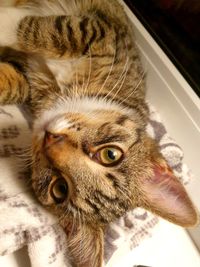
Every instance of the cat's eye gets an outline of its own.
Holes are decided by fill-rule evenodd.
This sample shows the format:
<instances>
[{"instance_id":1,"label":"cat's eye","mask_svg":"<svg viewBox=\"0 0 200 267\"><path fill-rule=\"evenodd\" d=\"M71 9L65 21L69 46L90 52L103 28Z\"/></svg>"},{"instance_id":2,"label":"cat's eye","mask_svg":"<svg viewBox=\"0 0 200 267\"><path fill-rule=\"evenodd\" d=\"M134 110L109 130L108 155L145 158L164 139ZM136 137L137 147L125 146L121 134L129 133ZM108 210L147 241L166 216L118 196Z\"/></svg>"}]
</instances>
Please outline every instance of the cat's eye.
<instances>
[{"instance_id":1,"label":"cat's eye","mask_svg":"<svg viewBox=\"0 0 200 267\"><path fill-rule=\"evenodd\" d=\"M51 195L53 199L54 199L56 203L60 203L64 202L67 199L68 195L68 187L67 183L64 178L60 178L58 179L52 184L51 189Z\"/></svg>"},{"instance_id":2,"label":"cat's eye","mask_svg":"<svg viewBox=\"0 0 200 267\"><path fill-rule=\"evenodd\" d=\"M116 147L103 147L105 148L101 148L95 155L95 157L102 165L109 166L113 166L119 163L121 160L123 156L123 154L122 150Z\"/></svg>"}]
</instances>

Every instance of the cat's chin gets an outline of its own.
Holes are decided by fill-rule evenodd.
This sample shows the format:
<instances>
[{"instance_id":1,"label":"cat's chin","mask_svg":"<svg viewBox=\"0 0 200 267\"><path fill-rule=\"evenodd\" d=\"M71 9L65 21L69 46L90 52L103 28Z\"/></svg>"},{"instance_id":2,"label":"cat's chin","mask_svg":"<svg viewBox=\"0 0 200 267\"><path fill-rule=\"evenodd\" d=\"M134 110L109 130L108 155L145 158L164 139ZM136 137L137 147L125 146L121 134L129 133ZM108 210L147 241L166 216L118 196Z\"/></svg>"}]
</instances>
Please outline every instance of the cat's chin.
<instances>
[{"instance_id":1,"label":"cat's chin","mask_svg":"<svg viewBox=\"0 0 200 267\"><path fill-rule=\"evenodd\" d=\"M122 115L126 115L131 116L136 115L136 112L132 109L123 106L119 103L109 100L103 98L91 97L77 97L75 98L68 98L64 99L62 98L57 100L55 104L48 110L44 110L42 114L35 120L33 125L33 129L35 133L40 133L46 130L50 130L51 126L59 122L58 128L62 128L62 123L60 119L65 116L66 113L83 114L83 115L92 117L97 111L103 110L113 112L118 112L122 114Z\"/></svg>"}]
</instances>

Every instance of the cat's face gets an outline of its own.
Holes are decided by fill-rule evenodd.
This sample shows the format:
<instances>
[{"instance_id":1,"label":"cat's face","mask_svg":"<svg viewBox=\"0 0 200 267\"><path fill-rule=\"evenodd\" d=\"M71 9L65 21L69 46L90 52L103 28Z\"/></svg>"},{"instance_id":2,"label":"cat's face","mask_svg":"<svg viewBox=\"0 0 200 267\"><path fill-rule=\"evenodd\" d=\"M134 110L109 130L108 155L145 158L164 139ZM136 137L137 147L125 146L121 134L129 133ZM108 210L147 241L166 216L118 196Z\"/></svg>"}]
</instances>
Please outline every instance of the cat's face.
<instances>
[{"instance_id":1,"label":"cat's face","mask_svg":"<svg viewBox=\"0 0 200 267\"><path fill-rule=\"evenodd\" d=\"M144 140L144 126L139 123L139 117L135 121L129 116L116 110L96 110L87 114L68 112L56 116L50 121L44 123L43 129L39 136L36 134L33 141L33 156L35 164L33 166L33 185L36 193L42 203L50 207L60 216L72 214L75 217L80 216L85 221L90 223L105 224L124 214L129 209L134 206L136 197L132 194L136 190L138 176L142 176L146 171L145 165L149 165L149 157L148 152L143 144Z\"/></svg>"},{"instance_id":2,"label":"cat's face","mask_svg":"<svg viewBox=\"0 0 200 267\"><path fill-rule=\"evenodd\" d=\"M197 214L186 192L181 184L173 174L160 154L156 145L152 139L147 136L144 125L137 113L110 107L93 109L88 106L73 113L73 109L62 109L56 113L54 109L45 113L35 127L33 138L33 173L32 177L33 187L40 201L58 215L63 225L67 227L77 223L89 225L93 228L101 228L106 224L123 215L126 211L138 206L142 206L156 213L169 220L184 226L193 225L197 220Z\"/></svg>"},{"instance_id":3,"label":"cat's face","mask_svg":"<svg viewBox=\"0 0 200 267\"><path fill-rule=\"evenodd\" d=\"M150 210L152 208L149 201L159 193L149 189L152 185L160 187L163 192L165 188L159 182L166 183L166 194L177 195L180 199L183 194L179 192L178 184L170 185L170 181L175 181L165 161L159 153L156 145L147 135L138 115L129 111L111 107L110 109L106 108L89 109L83 112L62 111L56 114L52 111L44 115L40 122L40 130L37 125L33 139L33 177L32 175L33 186L38 197L43 204L48 206L58 215L63 218L70 215L74 218L79 216L84 222L102 225L111 221L121 216L128 210L137 206L147 206ZM168 176L163 179L163 173L166 177L166 171ZM155 205L152 202L153 210ZM162 209L158 213L162 214ZM161 202L165 202L164 198Z\"/></svg>"}]
</instances>

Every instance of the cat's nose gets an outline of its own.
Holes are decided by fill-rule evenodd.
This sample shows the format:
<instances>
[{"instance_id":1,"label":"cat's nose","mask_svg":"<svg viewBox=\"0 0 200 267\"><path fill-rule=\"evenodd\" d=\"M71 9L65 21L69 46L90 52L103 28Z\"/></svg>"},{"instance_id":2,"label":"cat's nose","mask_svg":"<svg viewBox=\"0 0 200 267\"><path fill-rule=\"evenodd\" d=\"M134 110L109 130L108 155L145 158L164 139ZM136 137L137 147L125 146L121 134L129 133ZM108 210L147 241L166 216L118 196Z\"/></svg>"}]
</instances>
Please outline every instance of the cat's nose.
<instances>
[{"instance_id":1,"label":"cat's nose","mask_svg":"<svg viewBox=\"0 0 200 267\"><path fill-rule=\"evenodd\" d=\"M44 141L44 146L45 148L49 148L52 145L62 141L64 139L64 135L62 134L55 134L48 131L45 132Z\"/></svg>"}]
</instances>

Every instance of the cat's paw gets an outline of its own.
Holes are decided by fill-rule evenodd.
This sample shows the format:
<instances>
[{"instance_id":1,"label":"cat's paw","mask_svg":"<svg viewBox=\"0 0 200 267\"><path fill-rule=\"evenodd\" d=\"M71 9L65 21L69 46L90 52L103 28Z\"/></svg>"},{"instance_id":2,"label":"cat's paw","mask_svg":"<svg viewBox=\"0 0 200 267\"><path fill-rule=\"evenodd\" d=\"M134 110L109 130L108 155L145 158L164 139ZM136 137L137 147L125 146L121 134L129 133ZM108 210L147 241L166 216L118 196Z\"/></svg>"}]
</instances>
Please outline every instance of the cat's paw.
<instances>
[{"instance_id":1,"label":"cat's paw","mask_svg":"<svg viewBox=\"0 0 200 267\"><path fill-rule=\"evenodd\" d=\"M12 78L16 78L13 75L12 71L12 67L7 63L3 62L0 61L0 105L2 105L6 104L9 99L10 93L10 89L12 84L15 85L15 80Z\"/></svg>"}]
</instances>

